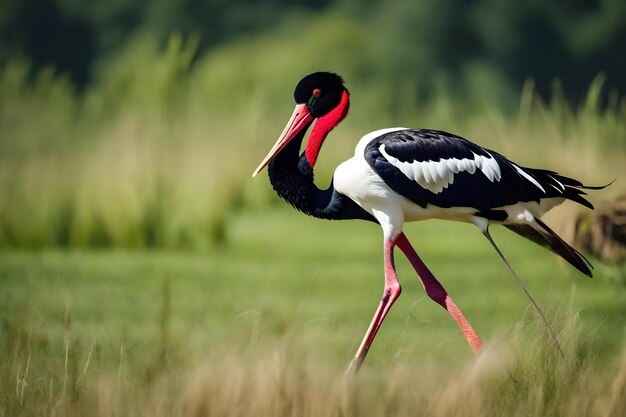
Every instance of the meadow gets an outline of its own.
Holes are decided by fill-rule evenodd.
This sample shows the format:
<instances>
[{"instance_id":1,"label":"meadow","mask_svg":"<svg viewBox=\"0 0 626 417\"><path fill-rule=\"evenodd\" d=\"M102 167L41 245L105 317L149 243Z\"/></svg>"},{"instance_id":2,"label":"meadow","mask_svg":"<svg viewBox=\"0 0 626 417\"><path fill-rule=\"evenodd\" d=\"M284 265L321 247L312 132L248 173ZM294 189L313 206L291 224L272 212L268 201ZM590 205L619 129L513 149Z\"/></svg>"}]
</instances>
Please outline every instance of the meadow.
<instances>
[{"instance_id":1,"label":"meadow","mask_svg":"<svg viewBox=\"0 0 626 417\"><path fill-rule=\"evenodd\" d=\"M233 220L228 247L213 251L4 251L0 256L2 338L1 365L1 414L10 416L61 415L109 416L114 415L470 415L620 415L624 408L626 361L624 346L625 293L623 283L611 278L620 268L597 265L597 276L589 280L542 250L501 229L494 235L548 315L566 355L560 358L528 303L481 235L470 226L433 221L410 226L409 231L419 251L459 304L486 343L486 351L476 359L448 314L426 297L408 263L398 257L399 276L405 290L380 333L357 381L344 380L342 375L367 326L382 289L379 232L372 224L318 222L278 208L245 212Z\"/></svg>"},{"instance_id":2,"label":"meadow","mask_svg":"<svg viewBox=\"0 0 626 417\"><path fill-rule=\"evenodd\" d=\"M357 380L342 377L379 300L383 282L381 232L376 226L354 222L328 222L306 218L277 199L264 176L251 180L250 174L290 115L292 87L301 75L315 69L316 57L328 51L320 46L337 41L344 51L362 47L359 32L332 33L333 22L320 22L298 40L312 55L285 70L274 64L288 60L282 40L264 36L195 58L193 41L174 36L164 50L141 38L105 65L97 83L78 93L67 79L51 70L31 75L28 62L16 59L1 67L0 78L0 416L82 415L217 416L382 416L386 415L479 416L617 416L626 413L626 270L623 264L594 259L595 277L588 279L537 246L499 228L494 237L550 319L565 353L560 357L526 300L484 238L469 225L433 221L409 225L407 235L486 342L485 352L475 359L449 315L426 297L409 264L398 255L399 275L404 291L383 327ZM618 179L610 188L589 197L597 205L624 193L621 176L626 166L626 102L603 89L603 77L596 78L581 106L571 106L558 93L547 103L535 94L531 80L523 88L515 111L460 102L443 90L436 101L420 103L408 93L390 96L384 87L357 75L362 64L355 56L337 54L334 61L351 88L353 103L348 120L333 132L320 157L318 183L326 185L336 164L350 155L359 135L383 126L402 125L438 128L461 134L529 166L547 167L596 185ZM568 204L547 219L567 236L580 210Z\"/></svg>"}]
</instances>

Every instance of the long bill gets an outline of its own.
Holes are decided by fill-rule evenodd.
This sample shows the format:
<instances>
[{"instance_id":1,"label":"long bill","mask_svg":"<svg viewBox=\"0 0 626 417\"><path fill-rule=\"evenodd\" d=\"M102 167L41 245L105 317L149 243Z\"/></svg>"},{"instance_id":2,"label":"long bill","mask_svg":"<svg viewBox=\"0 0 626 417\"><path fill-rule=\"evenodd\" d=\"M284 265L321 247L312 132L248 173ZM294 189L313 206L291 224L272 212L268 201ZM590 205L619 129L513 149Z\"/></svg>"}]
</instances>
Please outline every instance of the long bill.
<instances>
[{"instance_id":1,"label":"long bill","mask_svg":"<svg viewBox=\"0 0 626 417\"><path fill-rule=\"evenodd\" d=\"M296 105L296 106L291 117L280 136L267 155L253 173L252 177L256 176L290 141L304 128L313 120L313 116L310 113L306 103Z\"/></svg>"}]
</instances>

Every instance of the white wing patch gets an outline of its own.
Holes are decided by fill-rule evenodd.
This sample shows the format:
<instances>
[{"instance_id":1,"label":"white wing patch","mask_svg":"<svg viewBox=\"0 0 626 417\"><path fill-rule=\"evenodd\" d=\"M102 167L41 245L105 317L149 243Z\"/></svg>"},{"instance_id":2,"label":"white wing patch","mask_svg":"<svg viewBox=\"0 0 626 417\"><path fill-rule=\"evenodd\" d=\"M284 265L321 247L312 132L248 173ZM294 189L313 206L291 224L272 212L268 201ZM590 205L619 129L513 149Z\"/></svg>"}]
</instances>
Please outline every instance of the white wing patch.
<instances>
[{"instance_id":1,"label":"white wing patch","mask_svg":"<svg viewBox=\"0 0 626 417\"><path fill-rule=\"evenodd\" d=\"M460 172L467 172L471 174L475 173L478 168L491 182L500 181L501 177L501 173L500 168L496 160L490 154L488 157L475 154L473 159L466 158L460 159L455 158L443 159L443 158L438 161L421 161L403 162L385 152L385 144L379 146L379 150L386 160L401 171L405 175L410 179L417 182L420 186L436 194L440 193L454 182L454 175Z\"/></svg>"},{"instance_id":2,"label":"white wing patch","mask_svg":"<svg viewBox=\"0 0 626 417\"><path fill-rule=\"evenodd\" d=\"M545 195L545 189L533 178L527 173L516 165L512 163L512 165L521 176L522 176L532 183L541 190ZM560 185L562 185L561 183L557 181Z\"/></svg>"},{"instance_id":3,"label":"white wing patch","mask_svg":"<svg viewBox=\"0 0 626 417\"><path fill-rule=\"evenodd\" d=\"M556 188L561 194L563 190L564 192L565 190L565 188L563 184L551 175L547 175L558 184L561 190L560 191L557 187L553 187Z\"/></svg>"}]
</instances>

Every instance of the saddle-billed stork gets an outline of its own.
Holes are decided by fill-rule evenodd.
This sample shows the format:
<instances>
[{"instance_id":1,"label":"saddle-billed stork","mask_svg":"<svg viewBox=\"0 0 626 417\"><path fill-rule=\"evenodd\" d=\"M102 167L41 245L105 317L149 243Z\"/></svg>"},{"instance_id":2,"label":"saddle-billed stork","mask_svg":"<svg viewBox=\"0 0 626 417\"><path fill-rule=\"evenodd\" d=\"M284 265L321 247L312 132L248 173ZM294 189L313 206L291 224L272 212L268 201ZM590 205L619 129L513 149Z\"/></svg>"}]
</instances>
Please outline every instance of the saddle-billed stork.
<instances>
[{"instance_id":1,"label":"saddle-billed stork","mask_svg":"<svg viewBox=\"0 0 626 417\"><path fill-rule=\"evenodd\" d=\"M329 189L321 190L314 183L314 167L321 148L329 132L346 117L350 105L349 93L340 76L327 72L316 72L305 77L298 83L294 93L296 107L282 134L252 175L256 176L267 164L270 182L278 195L304 214L323 219L359 219L377 222L382 227L384 236L384 290L382 299L349 369L359 369L384 319L401 292L394 264L393 250L397 246L405 254L417 273L428 296L448 311L475 352L480 350L482 342L464 315L419 257L402 231L404 222L435 218L469 222L477 226L502 258L522 289L526 290L490 236L488 226L493 223L502 224L515 232L555 252L583 273L591 277L591 265L584 256L565 242L540 219L541 215L567 199L591 208L592 204L583 197L585 189L598 189L604 187L587 187L578 181L547 170L523 167L490 150L477 145L464 138L443 131L395 127L367 133L357 144L354 156L337 166ZM306 131L314 124L302 156L300 150ZM526 293L545 322L545 318L530 295Z\"/></svg>"}]
</instances>

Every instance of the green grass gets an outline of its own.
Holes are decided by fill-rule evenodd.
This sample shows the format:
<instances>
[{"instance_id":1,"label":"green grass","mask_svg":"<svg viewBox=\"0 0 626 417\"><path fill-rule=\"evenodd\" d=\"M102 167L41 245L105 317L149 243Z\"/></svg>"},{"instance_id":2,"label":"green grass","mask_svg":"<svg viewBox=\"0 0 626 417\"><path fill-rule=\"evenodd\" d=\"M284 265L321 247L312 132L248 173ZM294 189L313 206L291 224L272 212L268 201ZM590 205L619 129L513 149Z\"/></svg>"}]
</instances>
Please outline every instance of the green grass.
<instances>
[{"instance_id":1,"label":"green grass","mask_svg":"<svg viewBox=\"0 0 626 417\"><path fill-rule=\"evenodd\" d=\"M132 410L148 416L146 398L163 383L169 393L158 403L174 414L189 393L179 387L203 381L196 389L219 390L211 394L223 398L219 384L210 377L212 371L236 385L233 395L242 395L263 383L258 372L279 372L279 386L295 383L294 390L325 390L326 384L334 384L356 349L379 300L382 288L382 236L378 226L357 222L330 222L311 219L282 206L271 210L241 212L231 219L228 247L210 251L181 252L163 251L6 251L0 253L1 386L0 412L10 415L37 415L37 409L52 414L51 399L64 405L58 411L89 415L108 415L94 409L94 395L110 389L129 393L112 399L113 415L124 415ZM528 303L481 235L469 225L435 221L409 225L408 237L486 342L499 352L526 352L507 366L536 373L519 383L532 385L532 378L546 374L529 364L556 355ZM563 366L589 373L587 384L604 378L625 345L626 290L603 273L620 268L598 265L596 277L588 279L543 250L502 229L493 234L531 291L550 316L566 351L584 359L584 365L565 360ZM420 369L440 382L471 365L474 357L458 329L446 312L426 297L408 263L398 254L399 275L404 291L377 338L366 362L364 379L395 396L390 371L406 384L423 385L424 376L406 374L407 369ZM355 394L349 415L355 415L372 400ZM211 415L238 415L232 408ZM395 393L408 402L404 389ZM495 383L488 371L485 384ZM498 359L483 359L497 367ZM485 400L494 401L491 388Z\"/></svg>"},{"instance_id":2,"label":"green grass","mask_svg":"<svg viewBox=\"0 0 626 417\"><path fill-rule=\"evenodd\" d=\"M357 59L363 34L337 29L338 23L318 22L295 38L261 37L213 50L193 61L194 44L174 36L162 52L150 39L139 38L105 64L97 80L80 93L51 69L32 76L25 62L9 59L0 69L0 416L82 415L95 416L249 416L348 416L415 415L418 409L431 416L574 415L620 416L626 398L624 265L597 264L595 279L589 280L542 249L504 230L494 230L494 237L551 320L566 354L560 359L526 299L483 237L472 226L434 221L406 226L407 235L489 347L477 361L448 313L426 297L416 276L401 255L396 258L403 292L377 338L358 381L345 381L341 376L365 332L382 292L382 233L376 225L356 222L328 222L307 218L278 201L266 179L248 177L275 139L291 109L292 85L324 56L345 76L353 97L350 116L328 138L316 167L316 179L325 187L336 165L350 156L359 137L374 129L396 125L436 128L458 133L526 165L552 169L594 185L619 177L626 167L626 101L612 95L604 107L601 76L591 84L586 102L574 109L559 95L547 103L535 96L530 81L523 90L517 115L489 106L471 106L443 93L431 102L418 103L409 87L392 96L388 86L358 74L365 64ZM608 189L589 195L594 204L624 192L619 179ZM294 49L311 52L290 66ZM555 217L575 220L571 205Z\"/></svg>"}]
</instances>

